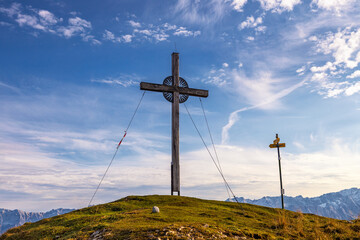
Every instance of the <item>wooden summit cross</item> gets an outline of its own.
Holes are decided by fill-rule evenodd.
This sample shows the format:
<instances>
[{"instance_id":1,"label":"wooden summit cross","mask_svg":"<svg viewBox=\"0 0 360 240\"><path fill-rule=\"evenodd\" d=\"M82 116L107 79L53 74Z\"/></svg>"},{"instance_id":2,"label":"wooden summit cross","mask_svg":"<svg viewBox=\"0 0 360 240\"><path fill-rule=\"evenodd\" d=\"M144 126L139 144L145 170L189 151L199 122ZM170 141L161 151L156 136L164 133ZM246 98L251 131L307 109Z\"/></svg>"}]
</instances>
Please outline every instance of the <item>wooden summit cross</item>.
<instances>
[{"instance_id":1,"label":"wooden summit cross","mask_svg":"<svg viewBox=\"0 0 360 240\"><path fill-rule=\"evenodd\" d=\"M208 97L208 91L204 90L189 88L187 82L183 78L179 77L179 53L174 52L172 55L172 76L169 76L164 79L163 84L156 84L144 82L140 82L140 89L159 92L163 92L165 99L172 103L172 151L171 174L171 196L176 191L180 197L180 175L179 152L179 103L183 103L187 100L189 96Z\"/></svg>"}]
</instances>

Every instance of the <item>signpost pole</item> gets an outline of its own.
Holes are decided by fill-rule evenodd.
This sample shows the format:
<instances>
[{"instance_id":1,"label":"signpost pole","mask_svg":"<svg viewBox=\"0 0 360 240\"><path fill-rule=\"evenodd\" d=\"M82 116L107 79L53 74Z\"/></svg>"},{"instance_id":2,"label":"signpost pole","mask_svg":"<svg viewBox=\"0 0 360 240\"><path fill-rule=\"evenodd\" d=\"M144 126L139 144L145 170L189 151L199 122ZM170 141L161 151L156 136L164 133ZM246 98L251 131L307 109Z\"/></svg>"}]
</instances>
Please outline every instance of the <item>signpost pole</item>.
<instances>
[{"instance_id":1,"label":"signpost pole","mask_svg":"<svg viewBox=\"0 0 360 240\"><path fill-rule=\"evenodd\" d=\"M282 179L281 164L280 150L279 143L277 143L278 158L279 166L280 181L281 195L282 209L284 209L284 196L283 198L284 191L282 183Z\"/></svg>"}]
</instances>

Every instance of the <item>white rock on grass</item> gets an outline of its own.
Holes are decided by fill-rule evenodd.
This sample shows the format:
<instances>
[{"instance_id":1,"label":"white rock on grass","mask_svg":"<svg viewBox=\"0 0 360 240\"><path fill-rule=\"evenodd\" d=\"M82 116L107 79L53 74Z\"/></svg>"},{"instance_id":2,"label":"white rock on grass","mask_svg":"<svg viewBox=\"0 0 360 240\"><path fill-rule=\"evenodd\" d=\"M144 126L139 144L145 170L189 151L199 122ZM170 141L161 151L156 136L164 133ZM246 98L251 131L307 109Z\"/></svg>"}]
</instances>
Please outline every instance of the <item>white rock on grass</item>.
<instances>
[{"instance_id":1,"label":"white rock on grass","mask_svg":"<svg viewBox=\"0 0 360 240\"><path fill-rule=\"evenodd\" d=\"M156 206L154 206L152 210L152 213L159 213L160 211L158 207Z\"/></svg>"}]
</instances>

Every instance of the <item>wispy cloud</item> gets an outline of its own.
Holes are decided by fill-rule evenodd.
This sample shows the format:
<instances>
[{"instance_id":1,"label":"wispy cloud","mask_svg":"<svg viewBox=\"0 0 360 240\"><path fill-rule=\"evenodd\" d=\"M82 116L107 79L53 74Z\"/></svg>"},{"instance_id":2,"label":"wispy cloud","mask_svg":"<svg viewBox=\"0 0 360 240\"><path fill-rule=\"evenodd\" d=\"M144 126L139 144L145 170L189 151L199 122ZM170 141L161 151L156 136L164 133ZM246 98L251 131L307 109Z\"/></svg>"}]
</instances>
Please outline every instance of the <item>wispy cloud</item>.
<instances>
[{"instance_id":1,"label":"wispy cloud","mask_svg":"<svg viewBox=\"0 0 360 240\"><path fill-rule=\"evenodd\" d=\"M281 13L284 11L292 11L295 6L299 4L301 4L301 0L261 0L257 0L260 2L261 6L264 10L269 11L280 13Z\"/></svg>"},{"instance_id":2,"label":"wispy cloud","mask_svg":"<svg viewBox=\"0 0 360 240\"><path fill-rule=\"evenodd\" d=\"M129 20L128 22L132 27L136 28L140 28L141 26L142 25L138 22L132 21L134 20Z\"/></svg>"},{"instance_id":3,"label":"wispy cloud","mask_svg":"<svg viewBox=\"0 0 360 240\"><path fill-rule=\"evenodd\" d=\"M239 27L239 31L240 30L247 28L254 28L261 24L262 24L263 21L262 18L263 17L259 17L255 19L253 16L248 16L246 20L239 24L238 29Z\"/></svg>"},{"instance_id":4,"label":"wispy cloud","mask_svg":"<svg viewBox=\"0 0 360 240\"><path fill-rule=\"evenodd\" d=\"M337 97L343 94L347 96L350 96L359 91L357 82L352 83L344 80L346 73L359 66L360 60L360 28L352 28L348 27L342 30L338 30L336 33L330 32L326 33L325 36L320 35L315 39L317 52L326 56L330 56L324 65L316 66L315 64L310 69L313 73L312 81L318 85L318 93L327 97ZM356 78L358 70L345 77L348 79Z\"/></svg>"},{"instance_id":5,"label":"wispy cloud","mask_svg":"<svg viewBox=\"0 0 360 240\"><path fill-rule=\"evenodd\" d=\"M296 5L298 5L302 3L302 1L300 0L257 0L260 4L262 9L266 11L276 12L277 13L281 13L285 11L292 11ZM231 3L231 7L232 5L233 9L239 12L243 12L243 8L248 1L246 0L232 0Z\"/></svg>"},{"instance_id":6,"label":"wispy cloud","mask_svg":"<svg viewBox=\"0 0 360 240\"><path fill-rule=\"evenodd\" d=\"M360 70L357 70L355 71L351 74L345 77L348 78L352 79L355 78L360 78Z\"/></svg>"},{"instance_id":7,"label":"wispy cloud","mask_svg":"<svg viewBox=\"0 0 360 240\"><path fill-rule=\"evenodd\" d=\"M228 63L223 63L222 67L218 69L214 67L210 70L207 77L202 80L203 82L214 85L218 87L222 87L231 83L231 78L229 74L230 69L226 69L229 67Z\"/></svg>"},{"instance_id":8,"label":"wispy cloud","mask_svg":"<svg viewBox=\"0 0 360 240\"><path fill-rule=\"evenodd\" d=\"M331 139L324 139L329 147L321 151L311 152L307 150L308 145L302 146L305 148L301 154L292 154L287 152L285 148L282 153L282 158L283 178L285 182L285 188L288 196L296 196L300 194L307 196L317 196L321 194L341 189L353 186L353 181L359 179L356 168L351 168L351 164L358 165L360 155L358 151L353 155L351 148L356 146L347 143L340 139L333 138ZM240 146L228 145L216 145L224 174L237 196L249 196L252 198L266 196L278 196L278 167L276 163L277 153L269 149L265 146L261 148L250 147L244 148ZM182 179L184 188L189 186L194 187L202 183L204 185L212 185L216 192L226 195L226 190L220 185L215 184L221 182L221 178L218 173L209 156L205 149L200 149L187 153L182 159L182 168L185 175ZM193 196L201 197L210 193L201 192L202 186L200 192L192 191ZM352 159L343 165L338 159ZM205 172L203 166L209 166ZM186 176L193 176L191 179ZM269 143L273 140L269 138Z\"/></svg>"},{"instance_id":9,"label":"wispy cloud","mask_svg":"<svg viewBox=\"0 0 360 240\"><path fill-rule=\"evenodd\" d=\"M304 85L307 80L306 79L292 86L277 92L273 89L269 89L268 82L266 79L264 84L257 85L257 87L255 83L255 89L251 90L250 91L254 92L248 97L252 98L249 100L252 101L256 104L246 107L242 108L233 112L229 116L228 122L222 129L222 144L228 143L229 137L229 131L234 124L239 120L238 114L242 112L258 108L265 109L273 108L274 104L270 105L270 104L275 102L288 95L298 88ZM244 91L249 91L247 87ZM277 104L275 105L278 107L281 105ZM264 91L261 90L265 87ZM260 93L256 91L262 92L258 95Z\"/></svg>"},{"instance_id":10,"label":"wispy cloud","mask_svg":"<svg viewBox=\"0 0 360 240\"><path fill-rule=\"evenodd\" d=\"M12 3L12 4L9 8L1 7L0 8L0 12L4 13L10 17L14 17L16 15L20 13L21 4L17 3Z\"/></svg>"},{"instance_id":11,"label":"wispy cloud","mask_svg":"<svg viewBox=\"0 0 360 240\"><path fill-rule=\"evenodd\" d=\"M59 31L64 37L69 38L73 37L74 35L86 33L85 32L88 30L92 28L92 26L90 22L80 18L81 17L76 17L74 18L69 18L68 22L69 24L68 26L59 28Z\"/></svg>"},{"instance_id":12,"label":"wispy cloud","mask_svg":"<svg viewBox=\"0 0 360 240\"><path fill-rule=\"evenodd\" d=\"M340 15L345 11L347 11L351 9L355 5L357 1L355 0L330 0L332 1L326 0L313 0L312 3L312 5L314 5L321 9L327 10L328 11L332 11L337 14Z\"/></svg>"},{"instance_id":13,"label":"wispy cloud","mask_svg":"<svg viewBox=\"0 0 360 240\"><path fill-rule=\"evenodd\" d=\"M244 6L247 2L247 0L232 0L231 5L234 9L235 10L239 12L243 12L243 8Z\"/></svg>"},{"instance_id":14,"label":"wispy cloud","mask_svg":"<svg viewBox=\"0 0 360 240\"><path fill-rule=\"evenodd\" d=\"M3 167L0 170L0 178L3 183L0 188L0 192L8 192L16 190L16 198L9 199L7 195L1 194L0 200L5 208L19 208L27 210L44 210L59 207L65 207L78 208L86 206L108 163L107 157L111 155L115 142L104 142L105 139L113 138L113 130L104 130L84 133L70 132L27 131L25 135L36 138L38 142L63 146L63 144L70 146L76 151L86 150L91 156L96 150L100 153L96 164L85 162L79 163L62 156L43 150L41 144L10 142L0 138L0 162ZM165 194L169 191L170 181L170 155L156 150L158 144L169 143L169 138L148 132L139 132L133 131L126 140L95 199L95 204L111 201L133 194ZM319 195L319 189L324 193L340 189L345 186L352 187L353 182L359 181L359 175L355 166L360 158L359 152L350 150L353 147L340 139L329 138L328 143L329 148L322 151L311 152L307 151L308 144L301 144L304 153L298 154L282 153L283 174L287 195L294 196L301 194L305 196ZM252 198L268 195L274 196L278 195L278 180L276 158L276 153L266 148L244 147L223 144L216 146L224 174L237 196ZM222 184L222 180L205 148L201 148L188 152L184 152L181 157L182 179L182 194L202 198L224 200L226 196L226 192ZM83 143L68 145L74 140L81 138L94 140L93 145ZM135 155L126 154L127 149L133 147L140 151ZM340 163L338 159L349 159L350 161ZM101 145L111 145L103 149ZM274 157L274 162L268 159ZM149 183L148 178L154 179Z\"/></svg>"},{"instance_id":15,"label":"wispy cloud","mask_svg":"<svg viewBox=\"0 0 360 240\"><path fill-rule=\"evenodd\" d=\"M182 36L187 37L192 36L196 37L196 36L200 35L201 32L199 31L195 31L195 32L187 30L185 27L179 27L173 34L173 35L178 36Z\"/></svg>"},{"instance_id":16,"label":"wispy cloud","mask_svg":"<svg viewBox=\"0 0 360 240\"><path fill-rule=\"evenodd\" d=\"M135 41L144 41L144 40L152 42L152 41L156 42L160 42L167 41L171 36L182 37L197 37L202 33L198 30L189 30L185 27L180 26L172 25L168 23L165 23L158 25L141 23L130 20L130 24L133 28L131 32L127 34L119 36L108 30L103 33L103 39L111 41L115 43L129 43Z\"/></svg>"},{"instance_id":17,"label":"wispy cloud","mask_svg":"<svg viewBox=\"0 0 360 240\"><path fill-rule=\"evenodd\" d=\"M56 17L54 14L47 10L41 9L36 9L29 6L23 6L18 3L14 3L8 8L1 7L0 12L6 14L10 18L17 22L20 27L29 27L33 29L58 35L67 38L71 38L75 36L81 36L84 41L97 45L102 43L94 37L94 36L90 34L92 27L91 22L76 16L69 18L67 26L63 25L63 18Z\"/></svg>"},{"instance_id":18,"label":"wispy cloud","mask_svg":"<svg viewBox=\"0 0 360 240\"><path fill-rule=\"evenodd\" d=\"M119 85L123 87L128 87L136 85L138 85L143 78L133 74L134 75L132 75L123 74L118 77L110 77L102 79L92 79L91 82L95 82L108 84L115 85Z\"/></svg>"},{"instance_id":19,"label":"wispy cloud","mask_svg":"<svg viewBox=\"0 0 360 240\"><path fill-rule=\"evenodd\" d=\"M112 102L116 101L133 103L133 95L117 90L117 94L106 100L108 88L95 87L91 88L72 86L67 88L65 95L63 91L64 83L60 89L56 88L43 94L37 95L36 91L26 91L20 96L11 96L7 98L2 98L0 129L0 163L8 167L0 169L0 180L7 184L0 187L2 193L16 190L17 199L9 199L8 195L0 194L0 198L3 207L33 210L44 210L59 207L83 207L87 204L119 141L135 107L128 111L125 106L121 105L120 114L110 111L114 121L107 122L106 102L100 109L98 103L99 99ZM104 202L116 199L143 190L149 194L154 193L159 189L165 194L168 189L161 189L169 177L168 169L170 165L169 154L163 154L168 147L169 137L163 134L139 130L135 127L137 122L141 122L141 118L136 118L122 145L116 160L97 197L95 202ZM148 177L158 180L152 184L145 184ZM156 162L149 161L149 156L153 156ZM119 187L123 188L120 195ZM100 125L94 124L100 120ZM69 119L62 122L62 118ZM38 124L31 124L34 120ZM92 127L83 127L84 124ZM140 169L136 164L141 164Z\"/></svg>"},{"instance_id":20,"label":"wispy cloud","mask_svg":"<svg viewBox=\"0 0 360 240\"><path fill-rule=\"evenodd\" d=\"M11 90L17 93L20 93L20 90L17 88L4 83L0 81L0 87L6 88Z\"/></svg>"},{"instance_id":21,"label":"wispy cloud","mask_svg":"<svg viewBox=\"0 0 360 240\"><path fill-rule=\"evenodd\" d=\"M106 40L116 43L128 43L132 42L133 36L133 35L128 34L119 36L115 36L115 34L108 30L105 30L104 34L103 32L103 39Z\"/></svg>"},{"instance_id":22,"label":"wispy cloud","mask_svg":"<svg viewBox=\"0 0 360 240\"><path fill-rule=\"evenodd\" d=\"M260 24L264 23L263 22L263 18L261 17L257 17L256 19L252 16L248 16L245 21L241 22L238 26L238 28L240 31L245 29L247 28L251 28L255 29L256 33L263 33L265 32L267 27ZM253 38L251 41L254 40ZM250 40L249 38L248 40Z\"/></svg>"},{"instance_id":23,"label":"wispy cloud","mask_svg":"<svg viewBox=\"0 0 360 240\"><path fill-rule=\"evenodd\" d=\"M212 0L206 1L192 0L178 0L175 6L175 13L184 21L191 23L200 24L204 25L216 23L217 22L224 17L227 7L228 9L228 5L226 1ZM236 1L233 7L240 9L240 2Z\"/></svg>"}]
</instances>

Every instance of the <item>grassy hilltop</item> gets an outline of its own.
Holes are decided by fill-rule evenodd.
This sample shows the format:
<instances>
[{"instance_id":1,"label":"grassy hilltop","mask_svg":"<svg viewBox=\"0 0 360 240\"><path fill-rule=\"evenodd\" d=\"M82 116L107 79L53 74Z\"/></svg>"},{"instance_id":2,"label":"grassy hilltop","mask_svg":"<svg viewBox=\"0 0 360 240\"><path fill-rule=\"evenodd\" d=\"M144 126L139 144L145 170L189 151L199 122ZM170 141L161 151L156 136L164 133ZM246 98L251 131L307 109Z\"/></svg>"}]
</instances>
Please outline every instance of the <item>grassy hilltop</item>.
<instances>
[{"instance_id":1,"label":"grassy hilltop","mask_svg":"<svg viewBox=\"0 0 360 240\"><path fill-rule=\"evenodd\" d=\"M230 202L203 200L186 197L152 195L154 196L130 196L114 202L82 209L66 214L47 219L34 223L27 223L22 226L11 229L1 236L0 239L16 239L20 240L31 239L141 239L360 239L360 220L350 222L321 217L315 215L298 213L285 210L275 209L247 204L239 204ZM152 213L152 206L158 206L161 213Z\"/></svg>"}]
</instances>

